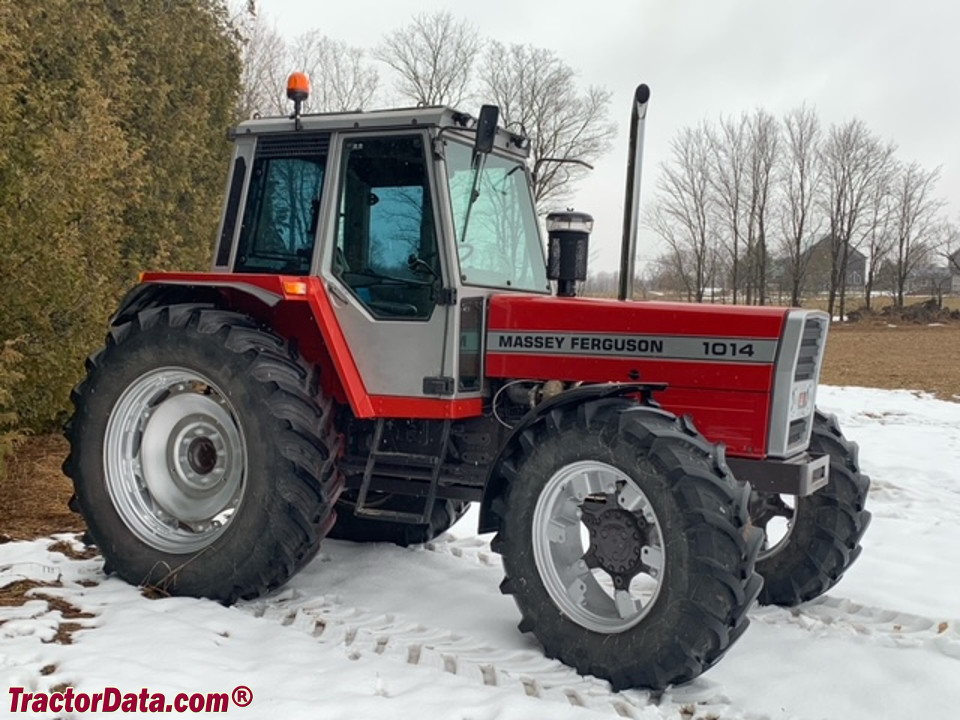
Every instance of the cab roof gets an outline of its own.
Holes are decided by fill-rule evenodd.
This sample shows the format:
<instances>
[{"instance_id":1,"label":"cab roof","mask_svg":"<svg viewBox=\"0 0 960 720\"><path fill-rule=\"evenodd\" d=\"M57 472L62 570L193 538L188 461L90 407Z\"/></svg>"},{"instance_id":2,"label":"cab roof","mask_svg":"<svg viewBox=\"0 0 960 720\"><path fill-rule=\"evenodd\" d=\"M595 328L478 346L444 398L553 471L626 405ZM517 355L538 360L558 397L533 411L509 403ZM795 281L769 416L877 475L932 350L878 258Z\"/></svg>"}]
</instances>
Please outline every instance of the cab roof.
<instances>
[{"instance_id":1,"label":"cab roof","mask_svg":"<svg viewBox=\"0 0 960 720\"><path fill-rule=\"evenodd\" d=\"M230 130L231 139L252 135L301 132L369 131L431 128L439 130L449 128L450 132L468 141L473 140L477 119L467 113L443 106L429 106L365 111L331 112L300 115L300 130L296 128L295 120L291 117L283 116L250 119L242 122ZM496 137L496 148L529 158L529 139L498 126Z\"/></svg>"}]
</instances>

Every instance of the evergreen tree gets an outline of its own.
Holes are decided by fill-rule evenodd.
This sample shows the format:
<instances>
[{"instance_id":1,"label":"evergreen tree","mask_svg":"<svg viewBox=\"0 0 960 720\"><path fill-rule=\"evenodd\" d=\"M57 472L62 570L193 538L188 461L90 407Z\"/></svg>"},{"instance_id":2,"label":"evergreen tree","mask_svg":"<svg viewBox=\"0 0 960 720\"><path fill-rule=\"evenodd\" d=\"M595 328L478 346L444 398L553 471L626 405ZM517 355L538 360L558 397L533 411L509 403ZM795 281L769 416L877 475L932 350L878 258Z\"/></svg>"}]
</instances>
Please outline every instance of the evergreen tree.
<instances>
[{"instance_id":1,"label":"evergreen tree","mask_svg":"<svg viewBox=\"0 0 960 720\"><path fill-rule=\"evenodd\" d=\"M60 421L71 390L83 370L83 357L102 343L106 322L124 291L135 282L136 272L147 267L202 267L208 260L218 218L228 148L225 131L232 118L239 80L239 55L221 4L210 0L171 0L160 5L147 0L77 3L72 0L43 0L0 7L0 150L0 343L17 338L24 378L12 387L13 409L30 429L46 429Z\"/></svg>"}]
</instances>

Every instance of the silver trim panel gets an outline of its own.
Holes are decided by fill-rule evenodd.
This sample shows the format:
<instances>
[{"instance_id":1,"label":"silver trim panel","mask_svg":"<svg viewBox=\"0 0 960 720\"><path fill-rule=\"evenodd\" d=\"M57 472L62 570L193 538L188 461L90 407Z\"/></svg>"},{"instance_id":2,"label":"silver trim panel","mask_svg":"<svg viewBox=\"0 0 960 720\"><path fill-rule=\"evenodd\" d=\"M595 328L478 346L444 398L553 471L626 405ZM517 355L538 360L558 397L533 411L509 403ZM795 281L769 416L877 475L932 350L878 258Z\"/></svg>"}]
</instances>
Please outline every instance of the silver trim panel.
<instances>
[{"instance_id":1,"label":"silver trim panel","mask_svg":"<svg viewBox=\"0 0 960 720\"><path fill-rule=\"evenodd\" d=\"M808 421L805 433L790 443L790 422L806 417L811 417L815 411L816 391L829 325L829 316L821 311L795 309L790 311L785 322L775 369L773 392L770 409L767 451L770 456L786 458L808 448L813 423ZM818 320L823 326L815 366L811 379L795 383L796 371L807 321L812 319ZM805 407L809 411L799 415L791 410L793 398L795 391L807 392Z\"/></svg>"},{"instance_id":2,"label":"silver trim panel","mask_svg":"<svg viewBox=\"0 0 960 720\"><path fill-rule=\"evenodd\" d=\"M636 358L640 357L751 364L772 364L775 360L778 341L740 337L699 337L663 335L637 335L613 333L518 331L489 331L487 337L487 352L497 354L531 354Z\"/></svg>"}]
</instances>

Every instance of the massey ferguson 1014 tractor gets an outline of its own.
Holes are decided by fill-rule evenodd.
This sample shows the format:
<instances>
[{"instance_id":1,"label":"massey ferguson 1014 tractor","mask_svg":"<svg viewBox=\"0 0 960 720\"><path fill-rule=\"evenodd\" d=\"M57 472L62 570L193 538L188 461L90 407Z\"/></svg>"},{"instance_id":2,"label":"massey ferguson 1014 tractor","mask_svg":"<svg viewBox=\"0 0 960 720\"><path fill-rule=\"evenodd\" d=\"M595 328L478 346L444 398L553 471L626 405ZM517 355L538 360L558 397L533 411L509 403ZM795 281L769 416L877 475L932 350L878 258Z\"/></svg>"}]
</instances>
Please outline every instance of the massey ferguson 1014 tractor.
<instances>
[{"instance_id":1,"label":"massey ferguson 1014 tractor","mask_svg":"<svg viewBox=\"0 0 960 720\"><path fill-rule=\"evenodd\" d=\"M829 319L822 311L630 301L646 85L638 88L634 103L619 300L576 297L577 283L585 278L590 217L574 211L549 215L544 243L532 195L528 139L498 126L498 108L485 105L477 118L443 107L304 115L305 76L294 74L288 93L296 105L292 116L243 121L231 134L235 149L210 273L147 273L123 301L75 393L65 470L76 486L72 507L82 514L110 572L132 582L229 603L278 588L314 557L323 537L408 544L425 541L449 527L471 502L480 502L479 533L496 532L491 546L504 560L503 592L513 595L521 613L520 630L534 633L547 655L623 687L659 688L692 679L713 665L745 630L753 601L794 606L832 588L860 552L869 479L859 472L856 449L814 404Z\"/></svg>"}]
</instances>

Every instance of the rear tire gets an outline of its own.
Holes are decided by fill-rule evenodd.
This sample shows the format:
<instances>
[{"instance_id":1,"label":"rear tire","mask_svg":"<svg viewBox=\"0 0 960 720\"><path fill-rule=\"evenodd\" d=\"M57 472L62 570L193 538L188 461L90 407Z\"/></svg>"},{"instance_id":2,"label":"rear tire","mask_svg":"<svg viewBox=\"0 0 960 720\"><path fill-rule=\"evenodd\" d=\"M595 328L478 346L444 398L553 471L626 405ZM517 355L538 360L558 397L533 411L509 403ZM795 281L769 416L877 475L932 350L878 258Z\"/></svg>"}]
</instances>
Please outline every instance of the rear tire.
<instances>
[{"instance_id":1,"label":"rear tire","mask_svg":"<svg viewBox=\"0 0 960 720\"><path fill-rule=\"evenodd\" d=\"M446 531L465 513L469 506L468 502L439 499L435 501L430 522L426 524L414 524L360 517L354 514L356 493L350 492L343 495L336 505L337 521L329 534L330 538L361 542L382 542L405 546L428 542ZM422 512L424 499L419 497L388 494L383 494L377 499L368 498L368 503L380 509L404 512Z\"/></svg>"},{"instance_id":2,"label":"rear tire","mask_svg":"<svg viewBox=\"0 0 960 720\"><path fill-rule=\"evenodd\" d=\"M818 411L815 416L810 445L811 452L830 455L830 475L828 484L811 495L794 499L794 508L777 501L778 496L755 494L751 502L751 514L759 527L766 528L770 517L764 511L764 502L769 509L771 501L779 506L789 525L786 535L772 547L762 549L756 568L764 578L764 586L758 599L761 604L793 606L820 596L836 584L861 553L860 541L869 524L871 516L865 507L870 481L859 469L857 445L845 439L835 417Z\"/></svg>"},{"instance_id":3,"label":"rear tire","mask_svg":"<svg viewBox=\"0 0 960 720\"><path fill-rule=\"evenodd\" d=\"M521 631L533 631L549 657L554 657L584 673L609 679L615 690L637 686L659 689L693 679L717 662L748 625L747 613L763 582L753 569L762 534L749 526L747 512L748 487L733 480L716 448L707 443L690 424L664 412L621 399L605 399L554 410L519 436L513 451L500 468L508 483L505 497L495 500L491 507L500 517L500 530L493 547L502 553L506 577L500 589L513 596L522 614ZM584 549L584 527L588 528L590 548Z\"/></svg>"},{"instance_id":4,"label":"rear tire","mask_svg":"<svg viewBox=\"0 0 960 720\"><path fill-rule=\"evenodd\" d=\"M313 557L335 518L333 508L344 481L334 465L337 437L332 431L332 403L321 401L317 373L282 339L261 329L247 316L191 304L148 309L110 331L106 347L87 361L88 374L72 394L76 412L65 430L71 449L63 470L75 482L75 507L82 514L108 568L130 583L153 587L166 594L210 597L226 603L261 595L283 584Z\"/></svg>"}]
</instances>

